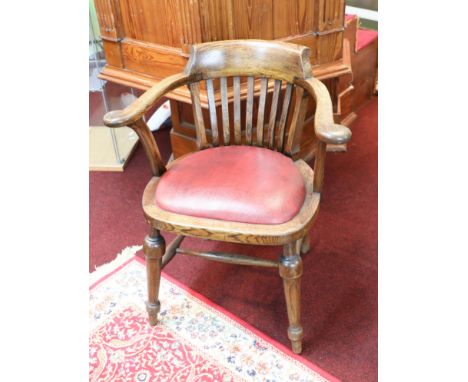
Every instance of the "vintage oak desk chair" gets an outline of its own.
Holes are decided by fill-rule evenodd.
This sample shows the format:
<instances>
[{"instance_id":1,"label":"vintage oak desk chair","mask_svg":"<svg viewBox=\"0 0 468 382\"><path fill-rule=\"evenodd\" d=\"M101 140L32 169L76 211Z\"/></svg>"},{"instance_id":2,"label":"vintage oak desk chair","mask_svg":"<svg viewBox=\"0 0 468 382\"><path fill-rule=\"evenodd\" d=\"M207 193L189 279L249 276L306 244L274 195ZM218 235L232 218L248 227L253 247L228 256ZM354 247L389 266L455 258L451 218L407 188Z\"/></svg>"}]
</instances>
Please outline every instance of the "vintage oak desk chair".
<instances>
[{"instance_id":1,"label":"vintage oak desk chair","mask_svg":"<svg viewBox=\"0 0 468 382\"><path fill-rule=\"evenodd\" d=\"M143 210L151 231L143 241L147 267L148 293L147 309L151 325L156 325L160 304L158 298L161 269L178 253L236 264L277 267L283 280L289 322L288 333L294 352L301 353L303 330L300 320L300 287L303 270L300 254L308 251L308 233L318 212L323 179L326 144L343 144L351 138L351 132L348 128L334 123L331 99L325 86L312 76L309 58L309 48L281 42L254 40L228 40L194 45L184 72L170 76L151 88L125 109L107 113L104 120L108 127L130 126L136 131L148 157L153 175L143 194ZM159 99L172 90L185 84L190 88L199 151L182 156L165 166L154 138L143 118L144 113ZM278 262L219 252L203 252L179 248L185 235L212 240L259 245L284 245L284 250ZM315 132L318 143L313 171L303 160L292 161L291 157L297 149L310 94L315 100ZM209 108L209 125L201 113L200 86L203 81L206 85ZM177 233L176 238L167 248L159 230ZM221 104L221 122L218 127L216 107ZM241 101L246 98L245 116L241 115ZM228 99L233 96L233 112L229 113ZM258 105L254 105L254 94L259 96ZM227 87L231 80L233 85L233 92ZM270 111L265 110L265 104L271 104ZM211 127L207 134L205 126Z\"/></svg>"}]
</instances>

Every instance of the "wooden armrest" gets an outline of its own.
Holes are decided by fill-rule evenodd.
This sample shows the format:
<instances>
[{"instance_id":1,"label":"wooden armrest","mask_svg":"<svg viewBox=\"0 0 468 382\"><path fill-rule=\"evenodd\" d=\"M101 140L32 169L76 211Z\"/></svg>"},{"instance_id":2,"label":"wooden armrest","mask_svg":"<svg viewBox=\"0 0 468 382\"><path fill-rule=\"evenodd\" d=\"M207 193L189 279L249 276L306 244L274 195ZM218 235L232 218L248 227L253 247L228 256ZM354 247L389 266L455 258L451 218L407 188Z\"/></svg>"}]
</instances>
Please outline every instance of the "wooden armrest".
<instances>
[{"instance_id":1,"label":"wooden armrest","mask_svg":"<svg viewBox=\"0 0 468 382\"><path fill-rule=\"evenodd\" d=\"M315 133L318 139L326 143L335 144L343 144L349 141L352 135L351 131L348 127L334 123L332 102L327 88L322 82L315 78L308 78L310 79L300 80L299 84L311 94L312 94L316 102L315 125Z\"/></svg>"},{"instance_id":2,"label":"wooden armrest","mask_svg":"<svg viewBox=\"0 0 468 382\"><path fill-rule=\"evenodd\" d=\"M192 76L181 73L179 73L164 79L152 87L132 103L123 110L117 110L106 113L103 120L105 125L113 128L117 127L128 126L140 119L149 108L159 99L167 93L172 90L193 80Z\"/></svg>"},{"instance_id":3,"label":"wooden armrest","mask_svg":"<svg viewBox=\"0 0 468 382\"><path fill-rule=\"evenodd\" d=\"M163 80L148 90L131 104L124 109L108 112L104 117L104 124L109 127L114 128L125 126L132 128L137 134L148 158L153 176L159 176L167 170L161 158L160 152L156 142L148 126L143 120L144 113L160 98L170 91L193 80L193 77L180 73L169 77Z\"/></svg>"}]
</instances>

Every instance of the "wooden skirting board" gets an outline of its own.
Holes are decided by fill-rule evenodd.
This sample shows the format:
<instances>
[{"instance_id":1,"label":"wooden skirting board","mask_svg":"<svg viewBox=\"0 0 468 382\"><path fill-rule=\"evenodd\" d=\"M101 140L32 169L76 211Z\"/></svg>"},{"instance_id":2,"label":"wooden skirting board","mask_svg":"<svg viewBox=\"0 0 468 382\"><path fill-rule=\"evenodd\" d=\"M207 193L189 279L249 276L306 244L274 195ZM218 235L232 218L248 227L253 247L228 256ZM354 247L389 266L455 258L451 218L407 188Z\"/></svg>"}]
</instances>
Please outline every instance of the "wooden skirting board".
<instances>
[{"instance_id":1,"label":"wooden skirting board","mask_svg":"<svg viewBox=\"0 0 468 382\"><path fill-rule=\"evenodd\" d=\"M131 129L126 127L114 130L120 156L122 160L120 164L117 160L112 140L111 131L108 127L102 126L89 127L89 171L111 171L122 172L132 155L138 143L138 137Z\"/></svg>"}]
</instances>

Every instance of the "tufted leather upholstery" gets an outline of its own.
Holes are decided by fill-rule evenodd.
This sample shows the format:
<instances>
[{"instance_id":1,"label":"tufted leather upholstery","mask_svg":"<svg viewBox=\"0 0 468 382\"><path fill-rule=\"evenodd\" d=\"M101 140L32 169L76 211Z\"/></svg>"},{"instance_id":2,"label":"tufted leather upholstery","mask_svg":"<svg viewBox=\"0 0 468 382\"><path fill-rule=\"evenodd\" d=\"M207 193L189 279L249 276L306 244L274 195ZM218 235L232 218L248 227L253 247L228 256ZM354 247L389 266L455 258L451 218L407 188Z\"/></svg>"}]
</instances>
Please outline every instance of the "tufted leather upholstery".
<instances>
[{"instance_id":1,"label":"tufted leather upholstery","mask_svg":"<svg viewBox=\"0 0 468 382\"><path fill-rule=\"evenodd\" d=\"M291 159L277 152L263 148L248 146L221 146L200 151L189 155L176 162L162 176L156 189L155 202L161 209L180 214L229 221L262 224L280 224L288 221L298 213L305 199L305 187L303 178Z\"/></svg>"}]
</instances>

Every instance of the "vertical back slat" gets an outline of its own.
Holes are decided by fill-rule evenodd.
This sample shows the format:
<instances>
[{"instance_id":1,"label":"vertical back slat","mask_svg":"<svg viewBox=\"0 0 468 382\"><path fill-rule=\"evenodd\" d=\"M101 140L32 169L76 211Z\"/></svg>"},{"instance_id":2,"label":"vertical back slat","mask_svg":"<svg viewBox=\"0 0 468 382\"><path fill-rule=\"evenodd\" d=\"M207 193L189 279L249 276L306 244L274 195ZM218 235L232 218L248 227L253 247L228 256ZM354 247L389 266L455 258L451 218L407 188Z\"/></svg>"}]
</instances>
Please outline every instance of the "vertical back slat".
<instances>
[{"instance_id":1,"label":"vertical back slat","mask_svg":"<svg viewBox=\"0 0 468 382\"><path fill-rule=\"evenodd\" d=\"M265 107L268 85L268 79L262 76L261 81L261 85L259 103L258 109L257 124L257 129L256 127L257 135L257 144L263 147L263 139L264 117Z\"/></svg>"},{"instance_id":2,"label":"vertical back slat","mask_svg":"<svg viewBox=\"0 0 468 382\"><path fill-rule=\"evenodd\" d=\"M230 145L230 133L229 116L228 105L227 82L227 77L220 77L221 93L222 112L223 126L223 131L224 145Z\"/></svg>"},{"instance_id":3,"label":"vertical back slat","mask_svg":"<svg viewBox=\"0 0 468 382\"><path fill-rule=\"evenodd\" d=\"M252 136L253 114L254 92L254 77L248 77L247 81L248 83L247 93L246 110L246 126L245 130L246 134L246 144L251 145L252 143Z\"/></svg>"},{"instance_id":4,"label":"vertical back slat","mask_svg":"<svg viewBox=\"0 0 468 382\"><path fill-rule=\"evenodd\" d=\"M278 140L277 147L278 151L283 152L284 137L285 133L285 128L287 120L292 92L293 84L288 83L286 87L284 95L281 115L278 128Z\"/></svg>"},{"instance_id":5,"label":"vertical back slat","mask_svg":"<svg viewBox=\"0 0 468 382\"><path fill-rule=\"evenodd\" d=\"M240 94L240 77L233 77L234 97L234 140L235 144L240 145L241 143L241 117Z\"/></svg>"},{"instance_id":6,"label":"vertical back slat","mask_svg":"<svg viewBox=\"0 0 468 382\"><path fill-rule=\"evenodd\" d=\"M270 111L268 131L268 146L271 150L274 146L275 128L276 122L276 118L279 96L281 88L282 80L275 80L271 106Z\"/></svg>"},{"instance_id":7,"label":"vertical back slat","mask_svg":"<svg viewBox=\"0 0 468 382\"><path fill-rule=\"evenodd\" d=\"M200 148L204 148L208 146L206 137L205 126L201 107L200 98L200 86L199 82L189 84L189 87L191 95L192 105L194 116L195 124L197 135L197 144Z\"/></svg>"},{"instance_id":8,"label":"vertical back slat","mask_svg":"<svg viewBox=\"0 0 468 382\"><path fill-rule=\"evenodd\" d=\"M303 87L296 86L295 93L295 101L294 112L291 123L285 149L284 152L292 157L295 146L301 134L305 116L307 111L308 98L307 93L305 95Z\"/></svg>"},{"instance_id":9,"label":"vertical back slat","mask_svg":"<svg viewBox=\"0 0 468 382\"><path fill-rule=\"evenodd\" d=\"M218 128L216 108L213 81L212 79L207 79L206 81L208 100L209 106L210 120L212 135L212 140L213 146L218 146L219 144Z\"/></svg>"}]
</instances>

